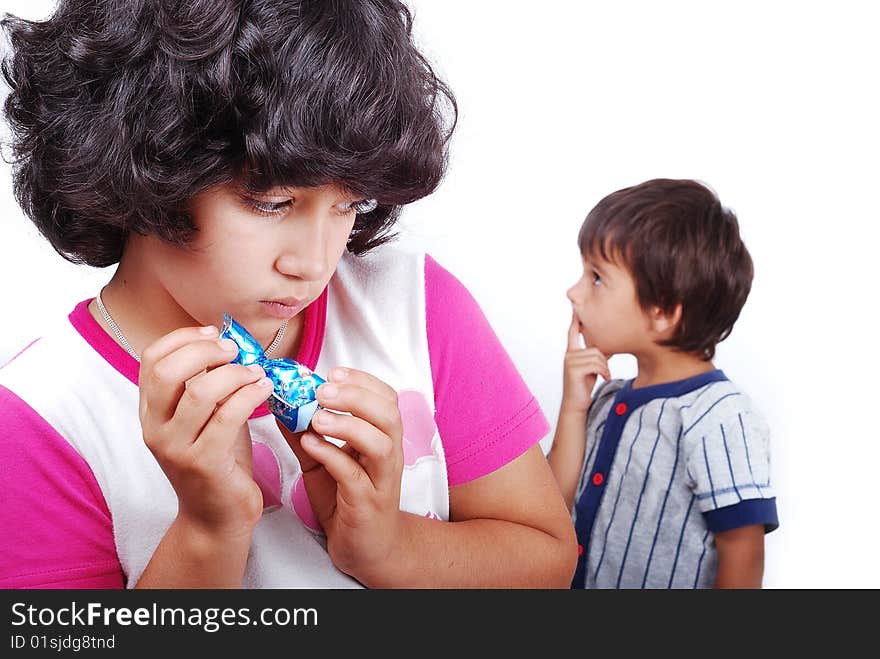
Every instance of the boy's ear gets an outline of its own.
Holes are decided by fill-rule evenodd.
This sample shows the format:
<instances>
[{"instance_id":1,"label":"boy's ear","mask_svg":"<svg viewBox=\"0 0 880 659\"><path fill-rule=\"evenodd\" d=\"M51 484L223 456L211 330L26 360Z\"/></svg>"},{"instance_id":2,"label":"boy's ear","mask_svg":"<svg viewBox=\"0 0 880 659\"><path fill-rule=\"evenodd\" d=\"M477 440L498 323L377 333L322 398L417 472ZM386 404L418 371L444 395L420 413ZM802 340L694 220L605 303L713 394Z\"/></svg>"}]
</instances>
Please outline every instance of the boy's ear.
<instances>
[{"instance_id":1,"label":"boy's ear","mask_svg":"<svg viewBox=\"0 0 880 659\"><path fill-rule=\"evenodd\" d=\"M656 306L651 308L649 315L652 330L661 338L668 338L674 331L681 319L682 315L682 304L678 303L671 311L666 311Z\"/></svg>"}]
</instances>

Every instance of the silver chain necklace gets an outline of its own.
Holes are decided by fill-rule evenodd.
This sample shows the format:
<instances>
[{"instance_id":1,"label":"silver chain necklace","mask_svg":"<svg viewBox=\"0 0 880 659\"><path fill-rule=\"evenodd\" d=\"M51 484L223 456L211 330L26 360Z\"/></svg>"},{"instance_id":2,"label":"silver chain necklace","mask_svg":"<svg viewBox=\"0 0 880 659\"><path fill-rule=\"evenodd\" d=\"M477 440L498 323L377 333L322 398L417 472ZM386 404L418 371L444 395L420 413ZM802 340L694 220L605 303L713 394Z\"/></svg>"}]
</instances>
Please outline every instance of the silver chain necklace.
<instances>
[{"instance_id":1,"label":"silver chain necklace","mask_svg":"<svg viewBox=\"0 0 880 659\"><path fill-rule=\"evenodd\" d=\"M131 346L118 326L112 318L103 303L101 296L103 288L99 292L96 298L97 305L104 319L122 346L136 361L141 362L140 358L137 352ZM289 321L285 319L278 330L274 339L264 353L267 356L275 349L282 339L284 335Z\"/></svg>"}]
</instances>

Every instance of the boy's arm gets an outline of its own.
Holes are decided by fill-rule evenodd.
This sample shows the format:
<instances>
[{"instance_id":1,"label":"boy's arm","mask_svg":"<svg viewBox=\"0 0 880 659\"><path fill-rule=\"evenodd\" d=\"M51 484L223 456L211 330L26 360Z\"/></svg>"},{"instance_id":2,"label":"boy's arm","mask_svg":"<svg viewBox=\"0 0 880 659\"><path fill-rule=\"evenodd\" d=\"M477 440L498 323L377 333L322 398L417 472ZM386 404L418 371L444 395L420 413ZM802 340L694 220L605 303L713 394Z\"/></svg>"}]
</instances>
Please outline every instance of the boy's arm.
<instances>
[{"instance_id":1,"label":"boy's arm","mask_svg":"<svg viewBox=\"0 0 880 659\"><path fill-rule=\"evenodd\" d=\"M580 477L584 456L587 413L592 401L592 392L599 374L610 381L607 359L597 348L581 348L580 324L574 312L568 331L568 340L563 369L563 392L558 421L553 443L547 457L550 467L570 512L574 504L574 497Z\"/></svg>"},{"instance_id":2,"label":"boy's arm","mask_svg":"<svg viewBox=\"0 0 880 659\"><path fill-rule=\"evenodd\" d=\"M699 424L690 425L688 438L690 444L686 470L699 508L703 514L709 530L714 534L718 558L715 586L719 588L760 588L763 575L764 535L778 527L778 518L770 474L769 429L763 417L740 395L732 396L730 385L718 385L717 391L701 397L702 405L719 407L727 402L724 415L701 413Z\"/></svg>"},{"instance_id":3,"label":"boy's arm","mask_svg":"<svg viewBox=\"0 0 880 659\"><path fill-rule=\"evenodd\" d=\"M570 512L574 504L574 498L578 483L580 479L585 450L585 429L587 415L586 411L562 409L561 407L552 446L547 457L548 462L567 507Z\"/></svg>"},{"instance_id":4,"label":"boy's arm","mask_svg":"<svg viewBox=\"0 0 880 659\"><path fill-rule=\"evenodd\" d=\"M765 527L763 523L750 525L717 533L715 539L718 556L718 565L715 588L736 588L757 589L761 587L764 567L764 543Z\"/></svg>"}]
</instances>

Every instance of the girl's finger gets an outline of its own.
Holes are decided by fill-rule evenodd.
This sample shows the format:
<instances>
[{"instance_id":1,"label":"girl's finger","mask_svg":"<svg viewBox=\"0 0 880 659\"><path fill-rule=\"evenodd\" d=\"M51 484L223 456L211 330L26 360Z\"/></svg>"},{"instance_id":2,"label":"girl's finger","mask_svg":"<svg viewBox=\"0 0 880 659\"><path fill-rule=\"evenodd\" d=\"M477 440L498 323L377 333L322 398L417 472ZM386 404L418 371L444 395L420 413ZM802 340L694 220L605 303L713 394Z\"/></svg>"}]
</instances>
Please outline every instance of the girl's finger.
<instances>
[{"instance_id":1,"label":"girl's finger","mask_svg":"<svg viewBox=\"0 0 880 659\"><path fill-rule=\"evenodd\" d=\"M396 393L393 399L388 398L377 392L363 387L348 383L338 384L334 382L328 382L317 388L317 397L319 404L323 407L342 412L347 412L371 424L390 437L402 437L402 427Z\"/></svg>"},{"instance_id":2,"label":"girl's finger","mask_svg":"<svg viewBox=\"0 0 880 659\"><path fill-rule=\"evenodd\" d=\"M373 493L374 486L363 467L351 454L310 432L306 432L302 434L300 442L304 451L327 472L336 484L338 496L353 507L357 506Z\"/></svg>"},{"instance_id":3,"label":"girl's finger","mask_svg":"<svg viewBox=\"0 0 880 659\"><path fill-rule=\"evenodd\" d=\"M367 421L352 415L335 414L327 410L319 410L312 419L312 426L319 433L345 441L347 445L359 454L361 463L370 479L377 489L385 489L399 480L398 464L403 457L396 454L393 440Z\"/></svg>"},{"instance_id":4,"label":"girl's finger","mask_svg":"<svg viewBox=\"0 0 880 659\"><path fill-rule=\"evenodd\" d=\"M328 381L337 384L349 384L363 388L391 401L396 405L397 403L397 393L395 389L383 381L369 373L356 369L344 367L334 367L328 374Z\"/></svg>"},{"instance_id":5,"label":"girl's finger","mask_svg":"<svg viewBox=\"0 0 880 659\"><path fill-rule=\"evenodd\" d=\"M276 418L276 425L283 436L294 453L300 465L301 471L305 474L314 470L321 466L309 453L305 452L301 445L301 440L304 433L293 433L280 422ZM350 454L354 453L353 449L347 445L344 445L339 448ZM323 438L319 438L323 441L328 441Z\"/></svg>"},{"instance_id":6,"label":"girl's finger","mask_svg":"<svg viewBox=\"0 0 880 659\"><path fill-rule=\"evenodd\" d=\"M237 436L234 442L233 450L235 461L244 468L247 473L253 474L253 444L251 439L250 430L246 422L240 428Z\"/></svg>"},{"instance_id":7,"label":"girl's finger","mask_svg":"<svg viewBox=\"0 0 880 659\"><path fill-rule=\"evenodd\" d=\"M289 441L301 465L303 481L311 508L323 528L327 528L327 522L332 516L335 509L337 486L336 482L326 469L302 447L302 436L311 435L317 443L327 441L309 431L297 435L295 441Z\"/></svg>"},{"instance_id":8,"label":"girl's finger","mask_svg":"<svg viewBox=\"0 0 880 659\"><path fill-rule=\"evenodd\" d=\"M167 354L157 361L146 364L141 364L139 384L143 414L149 414L160 423L170 420L185 389L185 382L209 368L231 362L236 357L238 349L234 342L228 339L222 340L200 340L192 341Z\"/></svg>"},{"instance_id":9,"label":"girl's finger","mask_svg":"<svg viewBox=\"0 0 880 659\"><path fill-rule=\"evenodd\" d=\"M273 391L272 382L269 378L264 377L254 383L243 386L214 411L195 443L195 447L200 451L218 453L224 453L231 450L241 426L245 424L257 406L264 402Z\"/></svg>"},{"instance_id":10,"label":"girl's finger","mask_svg":"<svg viewBox=\"0 0 880 659\"><path fill-rule=\"evenodd\" d=\"M181 396L171 422L179 435L196 439L218 407L223 405L243 386L257 382L266 374L258 365L244 366L236 364L227 364L189 381L184 392Z\"/></svg>"},{"instance_id":11,"label":"girl's finger","mask_svg":"<svg viewBox=\"0 0 880 659\"><path fill-rule=\"evenodd\" d=\"M276 424L282 434L291 448L300 465L301 470L304 475L320 467L320 464L308 453L301 447L301 441L304 433L293 433L284 426L276 418Z\"/></svg>"},{"instance_id":12,"label":"girl's finger","mask_svg":"<svg viewBox=\"0 0 880 659\"><path fill-rule=\"evenodd\" d=\"M180 328L160 338L145 349L141 355L140 370L140 377L152 372L153 367L160 359L189 343L196 341L213 339L218 336L219 330L213 326L195 327ZM141 403L145 402L142 396Z\"/></svg>"},{"instance_id":13,"label":"girl's finger","mask_svg":"<svg viewBox=\"0 0 880 659\"><path fill-rule=\"evenodd\" d=\"M158 339L145 349L141 356L141 364L149 366L183 346L194 341L216 338L220 331L214 326L206 326L204 327L186 327L175 330Z\"/></svg>"}]
</instances>

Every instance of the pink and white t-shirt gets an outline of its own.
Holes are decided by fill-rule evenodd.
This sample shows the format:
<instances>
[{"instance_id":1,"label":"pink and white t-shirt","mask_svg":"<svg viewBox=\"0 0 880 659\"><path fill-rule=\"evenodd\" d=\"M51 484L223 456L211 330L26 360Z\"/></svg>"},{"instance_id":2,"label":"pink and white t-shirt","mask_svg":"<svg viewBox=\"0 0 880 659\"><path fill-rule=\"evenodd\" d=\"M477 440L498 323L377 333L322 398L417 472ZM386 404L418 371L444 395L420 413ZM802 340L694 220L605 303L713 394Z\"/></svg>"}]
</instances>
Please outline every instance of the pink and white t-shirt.
<instances>
[{"instance_id":1,"label":"pink and white t-shirt","mask_svg":"<svg viewBox=\"0 0 880 659\"><path fill-rule=\"evenodd\" d=\"M86 299L65 319L0 369L0 528L5 529L4 551L0 553L0 588L133 588L177 513L177 499L168 481L143 442L138 416L138 364L91 317ZM477 305L462 284L428 256L387 245L361 258L345 254L325 292L306 310L302 342L296 359L323 375L335 364L364 369L397 389L403 424L404 467L400 509L440 521L449 519L448 489L491 473L525 452L548 432L549 424ZM254 451L254 477L263 492L264 513L255 530L243 586L248 587L360 587L359 583L335 568L326 551L326 540L310 508L297 462L264 403L248 420Z\"/></svg>"}]
</instances>

